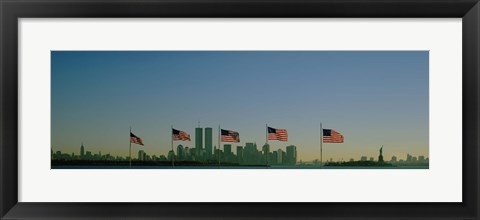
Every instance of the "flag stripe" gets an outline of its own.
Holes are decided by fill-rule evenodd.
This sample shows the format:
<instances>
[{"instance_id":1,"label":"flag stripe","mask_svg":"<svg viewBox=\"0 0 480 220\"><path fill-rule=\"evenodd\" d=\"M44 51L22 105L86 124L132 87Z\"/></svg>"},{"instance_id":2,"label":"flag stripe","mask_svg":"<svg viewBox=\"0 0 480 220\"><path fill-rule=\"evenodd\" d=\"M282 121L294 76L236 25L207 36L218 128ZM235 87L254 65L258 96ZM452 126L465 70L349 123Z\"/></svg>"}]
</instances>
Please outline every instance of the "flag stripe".
<instances>
[{"instance_id":1,"label":"flag stripe","mask_svg":"<svg viewBox=\"0 0 480 220\"><path fill-rule=\"evenodd\" d=\"M180 130L172 129L172 137L174 141L182 140L183 141L188 141L192 140L190 138L190 134L189 134L185 132Z\"/></svg>"},{"instance_id":2,"label":"flag stripe","mask_svg":"<svg viewBox=\"0 0 480 220\"><path fill-rule=\"evenodd\" d=\"M288 141L288 133L286 129L277 129L269 127L268 128L268 140L275 140L284 141Z\"/></svg>"},{"instance_id":3,"label":"flag stripe","mask_svg":"<svg viewBox=\"0 0 480 220\"><path fill-rule=\"evenodd\" d=\"M234 131L221 129L221 142L240 142L239 133Z\"/></svg>"},{"instance_id":4,"label":"flag stripe","mask_svg":"<svg viewBox=\"0 0 480 220\"><path fill-rule=\"evenodd\" d=\"M343 143L344 141L344 137L338 132L332 129L323 129L323 143Z\"/></svg>"},{"instance_id":5,"label":"flag stripe","mask_svg":"<svg viewBox=\"0 0 480 220\"><path fill-rule=\"evenodd\" d=\"M130 131L130 143L132 143L144 146L142 138L138 137L132 133Z\"/></svg>"}]
</instances>

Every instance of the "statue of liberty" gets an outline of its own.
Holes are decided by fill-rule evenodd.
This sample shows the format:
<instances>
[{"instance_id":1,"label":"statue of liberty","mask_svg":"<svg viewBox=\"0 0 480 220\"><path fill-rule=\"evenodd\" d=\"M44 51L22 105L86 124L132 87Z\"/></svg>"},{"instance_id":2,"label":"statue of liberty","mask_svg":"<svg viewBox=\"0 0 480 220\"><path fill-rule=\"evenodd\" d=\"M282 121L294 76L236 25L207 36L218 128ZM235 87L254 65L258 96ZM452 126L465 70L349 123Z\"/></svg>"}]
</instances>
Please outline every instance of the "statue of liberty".
<instances>
[{"instance_id":1,"label":"statue of liberty","mask_svg":"<svg viewBox=\"0 0 480 220\"><path fill-rule=\"evenodd\" d=\"M383 163L384 162L382 152L383 154L383 144L379 151L379 155L378 160L379 163Z\"/></svg>"}]
</instances>

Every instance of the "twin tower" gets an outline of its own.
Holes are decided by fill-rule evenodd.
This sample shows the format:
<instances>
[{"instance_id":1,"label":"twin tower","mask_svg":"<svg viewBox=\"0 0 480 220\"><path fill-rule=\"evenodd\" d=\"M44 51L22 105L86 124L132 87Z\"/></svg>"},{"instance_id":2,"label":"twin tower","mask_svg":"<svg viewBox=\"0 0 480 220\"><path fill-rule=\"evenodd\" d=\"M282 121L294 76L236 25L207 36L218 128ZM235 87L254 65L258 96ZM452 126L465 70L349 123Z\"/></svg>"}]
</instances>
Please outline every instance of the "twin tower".
<instances>
[{"instance_id":1,"label":"twin tower","mask_svg":"<svg viewBox=\"0 0 480 220\"><path fill-rule=\"evenodd\" d=\"M195 144L196 154L198 155L202 155L204 159L209 160L213 158L213 145L212 139L213 137L212 128L208 127L204 128L198 127L196 128L195 129ZM205 130L205 141L204 143L203 140L204 136L203 135L203 130ZM205 146L204 145L205 142Z\"/></svg>"}]
</instances>

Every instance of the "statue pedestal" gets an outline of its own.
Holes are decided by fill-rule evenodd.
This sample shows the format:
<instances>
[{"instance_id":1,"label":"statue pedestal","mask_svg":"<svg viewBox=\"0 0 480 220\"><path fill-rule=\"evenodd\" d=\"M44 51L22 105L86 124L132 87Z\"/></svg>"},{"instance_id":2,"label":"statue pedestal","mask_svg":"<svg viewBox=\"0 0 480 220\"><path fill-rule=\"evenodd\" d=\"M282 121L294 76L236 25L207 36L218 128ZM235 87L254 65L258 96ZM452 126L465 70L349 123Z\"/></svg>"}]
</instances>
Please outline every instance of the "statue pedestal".
<instances>
[{"instance_id":1,"label":"statue pedestal","mask_svg":"<svg viewBox=\"0 0 480 220\"><path fill-rule=\"evenodd\" d=\"M383 163L384 162L383 157L381 154L378 158L378 162Z\"/></svg>"}]
</instances>

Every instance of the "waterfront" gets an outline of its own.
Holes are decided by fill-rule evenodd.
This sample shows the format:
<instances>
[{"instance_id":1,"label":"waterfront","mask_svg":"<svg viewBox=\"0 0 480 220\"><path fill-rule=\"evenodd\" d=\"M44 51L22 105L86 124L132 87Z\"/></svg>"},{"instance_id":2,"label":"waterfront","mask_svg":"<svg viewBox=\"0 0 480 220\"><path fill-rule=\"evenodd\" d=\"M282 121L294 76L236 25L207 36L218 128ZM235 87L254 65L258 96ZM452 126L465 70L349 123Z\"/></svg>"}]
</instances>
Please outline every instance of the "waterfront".
<instances>
[{"instance_id":1,"label":"waterfront","mask_svg":"<svg viewBox=\"0 0 480 220\"><path fill-rule=\"evenodd\" d=\"M133 166L130 168L129 166L121 165L116 166L112 165L99 166L87 165L67 165L63 166L52 166L52 169L429 169L429 166L403 166L381 167L372 167L350 166L325 166L321 167L317 166L271 166L267 167L263 166L173 166Z\"/></svg>"}]
</instances>

